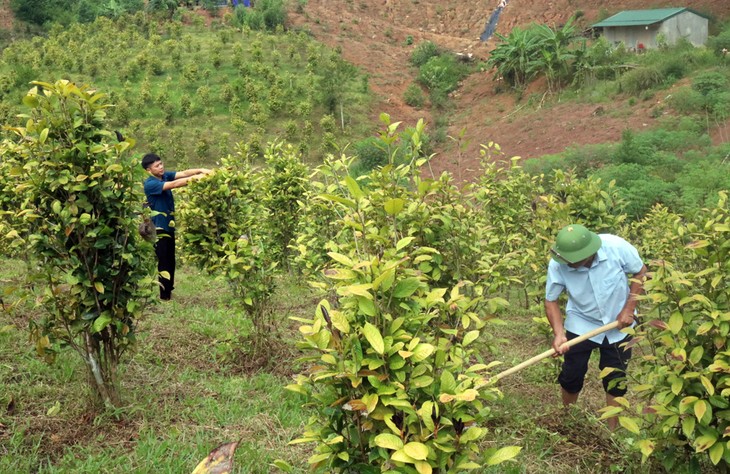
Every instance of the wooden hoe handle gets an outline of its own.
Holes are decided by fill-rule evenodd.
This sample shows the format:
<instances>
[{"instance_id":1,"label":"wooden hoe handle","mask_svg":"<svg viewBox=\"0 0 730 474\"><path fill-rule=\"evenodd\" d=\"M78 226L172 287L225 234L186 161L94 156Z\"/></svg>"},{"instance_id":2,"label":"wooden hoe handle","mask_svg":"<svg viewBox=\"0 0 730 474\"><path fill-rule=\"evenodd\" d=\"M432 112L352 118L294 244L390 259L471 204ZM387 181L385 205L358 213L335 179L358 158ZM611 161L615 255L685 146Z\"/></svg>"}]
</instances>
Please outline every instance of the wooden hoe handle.
<instances>
[{"instance_id":1,"label":"wooden hoe handle","mask_svg":"<svg viewBox=\"0 0 730 474\"><path fill-rule=\"evenodd\" d=\"M554 349L550 349L521 363L490 378L490 382L495 382L507 376L517 372L557 353ZM561 347L571 347L590 338L610 330L618 327L618 321L614 321L614 322L607 324L596 329L564 343Z\"/></svg>"}]
</instances>

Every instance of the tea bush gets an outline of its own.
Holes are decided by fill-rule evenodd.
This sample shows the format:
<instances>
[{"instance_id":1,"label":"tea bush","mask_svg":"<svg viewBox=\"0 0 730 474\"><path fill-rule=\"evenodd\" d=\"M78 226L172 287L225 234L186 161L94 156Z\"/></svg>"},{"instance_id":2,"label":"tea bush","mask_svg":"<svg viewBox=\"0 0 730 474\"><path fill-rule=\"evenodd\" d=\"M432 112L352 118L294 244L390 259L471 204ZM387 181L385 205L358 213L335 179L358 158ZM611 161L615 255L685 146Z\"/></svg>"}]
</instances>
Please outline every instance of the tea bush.
<instances>
[{"instance_id":1,"label":"tea bush","mask_svg":"<svg viewBox=\"0 0 730 474\"><path fill-rule=\"evenodd\" d=\"M312 467L339 472L381 472L388 469L414 473L451 472L480 468L480 458L486 464L495 464L518 454L518 447L492 448L480 456L476 443L487 431L483 424L490 413L489 403L500 395L495 388L487 387L484 373L490 366L482 363L473 343L480 337L482 327L507 301L487 295L482 285L470 282L461 264L475 261L475 234L463 231L476 224L459 192L446 174L437 180L421 179L414 170L423 164L417 153L421 123L410 137L413 147L410 155L404 154L404 164L396 165L391 153L388 164L368 174L366 180L356 180L349 174L347 157L319 170L326 182L319 189L327 191L309 202L329 203L334 220L325 224L335 232L323 249L300 236L300 255L321 262L325 270L313 284L337 300L335 304L323 299L312 319L299 319L303 338L299 345L306 355L301 361L314 365L287 388L303 395L316 412L303 436L292 443L317 442L316 453L308 460ZM380 138L388 147L398 141L397 126L386 121L387 128ZM318 235L318 229L309 229L310 235Z\"/></svg>"},{"instance_id":2,"label":"tea bush","mask_svg":"<svg viewBox=\"0 0 730 474\"><path fill-rule=\"evenodd\" d=\"M730 433L729 403L730 389L730 353L727 346L730 329L730 287L723 283L730 272L730 216L726 192L721 192L717 207L706 209L692 219L684 220L659 209L648 217L654 227L653 236L657 242L652 254L659 258L651 263L652 277L645 284L648 309L644 311L647 321L637 329L635 341L641 341L648 350L639 360L637 377L641 384L633 389L639 393L639 401L631 404L625 399L620 400L621 407L606 409L604 416L620 415L618 422L637 437L635 444L646 460L649 456L657 457L668 471L686 466L695 471L706 472L713 465L722 470L730 467L730 447L725 440Z\"/></svg>"},{"instance_id":3,"label":"tea bush","mask_svg":"<svg viewBox=\"0 0 730 474\"><path fill-rule=\"evenodd\" d=\"M139 184L140 165L127 153L134 141L120 141L106 128L105 95L89 88L63 80L54 83L36 82L22 102L31 109L23 126L8 128L12 138L4 140L0 146L3 157L0 176L13 181L15 198L3 204L4 211L10 215L12 223L22 223L26 231L21 234L13 229L6 239L21 239L20 244L28 248L30 278L37 291L36 301L46 314L30 322L31 338L39 355L49 361L64 354L61 348L70 347L83 359L92 395L97 403L110 407L121 405L117 374L117 367L126 351L134 347L136 323L153 287L153 274L150 244L143 241L136 231L143 198Z\"/></svg>"}]
</instances>

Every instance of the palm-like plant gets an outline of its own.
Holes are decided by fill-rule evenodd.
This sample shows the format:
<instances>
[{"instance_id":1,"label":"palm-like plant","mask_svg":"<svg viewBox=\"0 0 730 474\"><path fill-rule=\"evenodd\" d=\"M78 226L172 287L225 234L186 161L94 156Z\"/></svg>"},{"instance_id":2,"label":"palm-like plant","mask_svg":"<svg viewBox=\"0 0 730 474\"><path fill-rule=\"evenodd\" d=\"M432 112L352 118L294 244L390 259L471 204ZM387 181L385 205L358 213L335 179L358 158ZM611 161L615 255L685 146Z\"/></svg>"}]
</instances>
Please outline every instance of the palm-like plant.
<instances>
[{"instance_id":1,"label":"palm-like plant","mask_svg":"<svg viewBox=\"0 0 730 474\"><path fill-rule=\"evenodd\" d=\"M546 25L533 25L527 29L523 30L515 28L508 37L497 35L503 42L493 51L488 64L497 68L497 74L503 78L506 82L516 88L524 88L532 79L541 74L545 74L548 82L548 90L553 91L569 80L573 72L572 65L576 56L571 46L577 37L573 17L560 29L554 29Z\"/></svg>"}]
</instances>

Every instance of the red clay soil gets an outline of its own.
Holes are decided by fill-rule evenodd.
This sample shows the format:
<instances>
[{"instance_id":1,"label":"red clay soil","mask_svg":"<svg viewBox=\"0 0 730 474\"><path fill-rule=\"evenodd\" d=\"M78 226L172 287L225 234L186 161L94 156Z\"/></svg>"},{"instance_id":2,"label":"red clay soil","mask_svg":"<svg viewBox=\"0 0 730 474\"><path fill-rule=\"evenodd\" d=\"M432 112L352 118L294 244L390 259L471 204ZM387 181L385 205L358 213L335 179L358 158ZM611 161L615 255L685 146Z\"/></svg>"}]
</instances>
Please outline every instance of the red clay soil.
<instances>
[{"instance_id":1,"label":"red clay soil","mask_svg":"<svg viewBox=\"0 0 730 474\"><path fill-rule=\"evenodd\" d=\"M370 86L380 100L373 111L373 123L380 112L388 112L393 120L412 125L421 117L432 123L433 118L427 110L414 109L403 102L403 94L418 72L408 64L408 58L417 44L427 39L456 53L471 53L476 60L487 60L495 39L482 43L478 38L498 1L451 0L308 0L303 14L292 14L292 25L308 28L317 39L333 47L340 47L344 58L370 74ZM650 128L657 120L651 116L665 96L629 105L628 99L608 104L562 104L551 98L543 101L544 86L532 85L519 104L511 94L496 94L492 72L485 72L470 76L453 96L454 112L450 118L449 135L456 136L465 128L464 141L469 143L458 158L453 146L441 150L431 164L435 171L448 170L468 179L478 164L480 144L495 141L507 156L533 157L562 151L571 146L619 140L623 130ZM578 10L584 12L580 25L588 25L603 16L628 9L641 9L679 6L675 0L647 2L643 0L511 0L502 13L497 32L506 35L514 26L525 26L533 22L561 25ZM730 0L686 0L680 4L719 19L730 18ZM714 134L717 142L728 138L728 129ZM414 40L411 46L405 44L409 35Z\"/></svg>"},{"instance_id":2,"label":"red clay soil","mask_svg":"<svg viewBox=\"0 0 730 474\"><path fill-rule=\"evenodd\" d=\"M13 17L9 7L10 0L0 0L0 29L5 30L12 29L13 25Z\"/></svg>"}]
</instances>

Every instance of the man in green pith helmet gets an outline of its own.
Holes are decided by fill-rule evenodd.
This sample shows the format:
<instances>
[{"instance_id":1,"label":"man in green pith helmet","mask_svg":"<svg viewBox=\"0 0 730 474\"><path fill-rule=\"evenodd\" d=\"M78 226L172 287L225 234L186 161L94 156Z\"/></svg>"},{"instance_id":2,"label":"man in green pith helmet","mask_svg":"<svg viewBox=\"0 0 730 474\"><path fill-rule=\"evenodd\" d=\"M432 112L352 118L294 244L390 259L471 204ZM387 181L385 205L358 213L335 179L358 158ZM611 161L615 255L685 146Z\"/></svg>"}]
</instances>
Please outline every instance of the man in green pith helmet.
<instances>
[{"instance_id":1,"label":"man in green pith helmet","mask_svg":"<svg viewBox=\"0 0 730 474\"><path fill-rule=\"evenodd\" d=\"M551 251L552 258L548 265L545 306L547 316L554 333L553 349L565 357L558 382L561 386L563 405L575 404L582 389L590 355L595 348L600 352L600 369L610 367L615 369L603 379L607 405L617 406L615 398L626 394L625 370L631 355L629 342L631 337L619 330L635 325L636 296L642 292L647 269L634 246L620 237L609 234L597 234L578 224L571 224L560 230ZM560 347L568 341L614 321L618 321L618 328L595 336L570 348ZM557 299L563 291L567 291L568 298L565 322ZM616 428L616 418L609 418L608 423L611 429Z\"/></svg>"}]
</instances>

